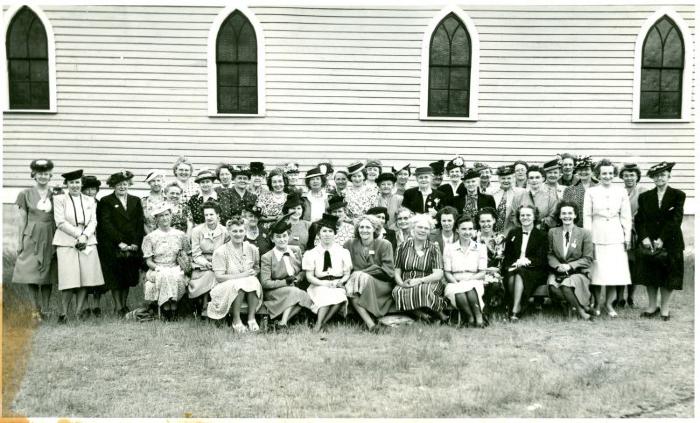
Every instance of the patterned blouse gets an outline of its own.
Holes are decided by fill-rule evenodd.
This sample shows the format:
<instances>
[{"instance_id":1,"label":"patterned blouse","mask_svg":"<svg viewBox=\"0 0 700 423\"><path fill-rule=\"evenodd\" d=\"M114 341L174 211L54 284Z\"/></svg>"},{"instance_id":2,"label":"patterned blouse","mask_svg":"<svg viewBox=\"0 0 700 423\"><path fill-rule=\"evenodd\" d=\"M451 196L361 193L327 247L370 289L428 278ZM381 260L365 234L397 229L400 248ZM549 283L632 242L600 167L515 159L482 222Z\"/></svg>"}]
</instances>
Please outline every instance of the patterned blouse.
<instances>
[{"instance_id":1,"label":"patterned blouse","mask_svg":"<svg viewBox=\"0 0 700 423\"><path fill-rule=\"evenodd\" d=\"M280 195L276 195L269 191L262 191L260 195L257 198L256 205L261 208L263 217L271 218L272 217L276 218L282 215L282 210L287 198L287 194Z\"/></svg>"},{"instance_id":2,"label":"patterned blouse","mask_svg":"<svg viewBox=\"0 0 700 423\"><path fill-rule=\"evenodd\" d=\"M144 221L145 233L147 234L151 232L156 229L157 223L152 213L152 212L157 206L165 201L163 197L159 200L154 200L150 195L148 196L142 197L141 201L142 203L142 208L144 212Z\"/></svg>"},{"instance_id":3,"label":"patterned blouse","mask_svg":"<svg viewBox=\"0 0 700 423\"><path fill-rule=\"evenodd\" d=\"M146 259L152 257L153 262L160 265L173 266L178 264L176 259L181 250L188 254L190 253L190 245L189 240L186 234L179 230L170 228L167 232L157 229L153 231L144 237L142 245L143 257Z\"/></svg>"},{"instance_id":4,"label":"patterned blouse","mask_svg":"<svg viewBox=\"0 0 700 423\"><path fill-rule=\"evenodd\" d=\"M583 207L586 189L586 188L579 179L574 186L573 185L566 187L562 196L562 201L570 201L574 202L577 206L578 219L577 226L583 227ZM591 180L589 188L594 186L597 184Z\"/></svg>"},{"instance_id":5,"label":"patterned blouse","mask_svg":"<svg viewBox=\"0 0 700 423\"><path fill-rule=\"evenodd\" d=\"M199 193L189 199L187 205L190 211L194 224L197 225L204 223L204 216L203 211L200 206L206 201L214 201L218 202L218 194L213 190L207 197L205 201L201 193Z\"/></svg>"},{"instance_id":6,"label":"patterned blouse","mask_svg":"<svg viewBox=\"0 0 700 423\"><path fill-rule=\"evenodd\" d=\"M414 246L416 242L414 238L410 238L397 248L395 264L396 269L403 271L401 275L403 280L426 277L432 274L434 269L443 269L443 259L438 246L428 240L425 241L422 255L417 254Z\"/></svg>"},{"instance_id":7,"label":"patterned blouse","mask_svg":"<svg viewBox=\"0 0 700 423\"><path fill-rule=\"evenodd\" d=\"M214 250L212 261L212 267L215 273L231 274L240 273L253 269L258 273L260 269L260 256L257 247L249 243L244 241L242 251L238 248L234 247L231 241Z\"/></svg>"},{"instance_id":8,"label":"patterned blouse","mask_svg":"<svg viewBox=\"0 0 700 423\"><path fill-rule=\"evenodd\" d=\"M347 213L349 218L356 218L361 216L369 209L376 205L379 194L377 185L373 183L366 183L359 188L357 188L353 185L348 186L345 191L345 200L347 203Z\"/></svg>"},{"instance_id":9,"label":"patterned blouse","mask_svg":"<svg viewBox=\"0 0 700 423\"><path fill-rule=\"evenodd\" d=\"M180 203L187 203L191 197L196 196L199 192L199 185L195 182L193 178L189 178L186 183L182 183L181 181L176 179L177 184L180 186L183 192L180 198Z\"/></svg>"},{"instance_id":10,"label":"patterned blouse","mask_svg":"<svg viewBox=\"0 0 700 423\"><path fill-rule=\"evenodd\" d=\"M183 232L187 232L187 222L192 220L192 218L189 207L185 204L180 203L172 207L172 217L171 226Z\"/></svg>"},{"instance_id":11,"label":"patterned blouse","mask_svg":"<svg viewBox=\"0 0 700 423\"><path fill-rule=\"evenodd\" d=\"M255 195L246 190L243 196L240 196L236 190L232 188L232 189L225 190L219 193L219 202L221 209L221 216L220 220L223 225L226 221L236 216L240 216L243 210L251 207L256 204L257 198Z\"/></svg>"}]
</instances>

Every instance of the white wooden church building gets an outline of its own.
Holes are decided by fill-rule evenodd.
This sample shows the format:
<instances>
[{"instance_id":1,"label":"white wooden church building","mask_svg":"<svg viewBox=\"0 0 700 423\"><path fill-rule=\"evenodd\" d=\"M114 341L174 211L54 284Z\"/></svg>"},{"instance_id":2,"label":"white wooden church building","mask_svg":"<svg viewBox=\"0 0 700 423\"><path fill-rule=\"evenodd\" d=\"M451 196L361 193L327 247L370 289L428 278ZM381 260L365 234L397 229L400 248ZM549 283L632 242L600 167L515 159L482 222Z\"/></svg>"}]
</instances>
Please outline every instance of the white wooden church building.
<instances>
[{"instance_id":1,"label":"white wooden church building","mask_svg":"<svg viewBox=\"0 0 700 423\"><path fill-rule=\"evenodd\" d=\"M342 167L355 160L380 159L386 166L409 163L420 165L457 155L495 167L518 159L540 164L565 151L621 162L635 160L644 171L659 160L677 161L672 183L689 194L688 209L692 209L694 193L694 2L577 2L552 0L532 3L494 1L452 2L378 0L334 2L314 1L253 0L169 6L138 3L134 5L16 5L3 7L5 46L3 50L3 199L13 201L18 188L30 185L28 162L37 157L51 158L56 163L54 183L60 183L59 173L80 167L104 180L112 172L127 168L137 175L135 188L144 188L143 176L149 168L170 169L177 155L188 155L197 169L212 168L221 161L238 164L261 161L270 167L289 161L299 162L303 171L323 160Z\"/></svg>"}]
</instances>

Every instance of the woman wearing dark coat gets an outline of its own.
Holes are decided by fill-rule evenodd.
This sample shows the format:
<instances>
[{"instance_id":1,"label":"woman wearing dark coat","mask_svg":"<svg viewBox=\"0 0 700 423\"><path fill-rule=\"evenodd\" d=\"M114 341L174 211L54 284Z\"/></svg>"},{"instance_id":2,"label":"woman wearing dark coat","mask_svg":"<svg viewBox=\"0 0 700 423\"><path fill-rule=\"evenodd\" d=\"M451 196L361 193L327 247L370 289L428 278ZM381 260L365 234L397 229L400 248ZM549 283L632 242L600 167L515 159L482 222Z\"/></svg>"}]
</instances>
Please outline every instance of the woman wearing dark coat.
<instances>
[{"instance_id":1,"label":"woman wearing dark coat","mask_svg":"<svg viewBox=\"0 0 700 423\"><path fill-rule=\"evenodd\" d=\"M650 254L639 254L639 283L646 285L649 302L647 309L642 313L642 317L653 317L659 314L665 322L670 319L669 302L673 290L681 290L683 285L684 267L683 257L684 243L681 227L685 197L685 193L668 185L674 163L662 162L650 168L647 175L654 180L656 187L639 195L639 206L635 219L635 226L641 249L645 249ZM660 306L657 308L657 294L660 290ZM652 255L659 250L667 252L666 254Z\"/></svg>"},{"instance_id":2,"label":"woman wearing dark coat","mask_svg":"<svg viewBox=\"0 0 700 423\"><path fill-rule=\"evenodd\" d=\"M127 302L129 288L139 284L139 273L142 263L141 245L145 234L143 209L139 198L128 194L128 188L134 175L128 171L123 171L111 175L107 181L107 185L114 188L114 192L102 198L99 202L97 208L98 225L97 229L98 249L101 265L106 287L111 290L116 312L122 315L128 313Z\"/></svg>"}]
</instances>

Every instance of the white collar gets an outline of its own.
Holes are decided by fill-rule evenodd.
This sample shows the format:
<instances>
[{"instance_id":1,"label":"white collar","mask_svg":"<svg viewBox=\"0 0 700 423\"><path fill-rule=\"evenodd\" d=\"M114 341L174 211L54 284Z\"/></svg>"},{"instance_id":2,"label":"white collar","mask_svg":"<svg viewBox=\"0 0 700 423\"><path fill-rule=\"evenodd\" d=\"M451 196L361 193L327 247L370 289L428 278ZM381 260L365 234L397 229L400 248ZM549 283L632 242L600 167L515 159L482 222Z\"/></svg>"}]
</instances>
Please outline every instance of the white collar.
<instances>
[{"instance_id":1,"label":"white collar","mask_svg":"<svg viewBox=\"0 0 700 423\"><path fill-rule=\"evenodd\" d=\"M287 250L280 252L278 248L274 247L273 249L273 253L278 261L281 261L285 253L289 253L290 256L292 256L292 250L291 250L288 245L286 249Z\"/></svg>"}]
</instances>

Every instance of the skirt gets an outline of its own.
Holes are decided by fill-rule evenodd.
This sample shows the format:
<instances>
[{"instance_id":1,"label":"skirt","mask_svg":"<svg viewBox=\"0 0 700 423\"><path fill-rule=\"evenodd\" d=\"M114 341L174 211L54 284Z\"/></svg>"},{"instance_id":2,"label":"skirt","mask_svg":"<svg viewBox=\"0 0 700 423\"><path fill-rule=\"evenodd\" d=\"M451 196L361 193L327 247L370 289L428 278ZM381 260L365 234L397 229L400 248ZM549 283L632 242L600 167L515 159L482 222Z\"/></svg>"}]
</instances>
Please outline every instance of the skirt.
<instances>
[{"instance_id":1,"label":"skirt","mask_svg":"<svg viewBox=\"0 0 700 423\"><path fill-rule=\"evenodd\" d=\"M504 281L507 281L512 275L520 275L523 282L523 292L521 298L521 305L526 307L528 303L528 299L532 296L534 292L539 286L543 285L547 282L548 272L540 268L526 267L521 267L511 272L507 272ZM504 283L504 289L511 305L513 301L513 293L509 291L507 283Z\"/></svg>"},{"instance_id":2,"label":"skirt","mask_svg":"<svg viewBox=\"0 0 700 423\"><path fill-rule=\"evenodd\" d=\"M310 285L307 290L309 296L313 304L311 309L313 313L317 313L320 308L337 304L345 303L343 314L347 314L347 299L344 288L332 288L324 286Z\"/></svg>"},{"instance_id":3,"label":"skirt","mask_svg":"<svg viewBox=\"0 0 700 423\"><path fill-rule=\"evenodd\" d=\"M195 298L207 293L213 288L216 283L215 276L213 270L194 269L187 287L189 298Z\"/></svg>"},{"instance_id":4,"label":"skirt","mask_svg":"<svg viewBox=\"0 0 700 423\"><path fill-rule=\"evenodd\" d=\"M589 288L590 280L585 274L574 274L564 279L560 283L556 282L555 274L550 274L548 280L548 284L557 288L561 288L563 286L571 287L575 295L581 305L588 305L590 298L590 292Z\"/></svg>"},{"instance_id":5,"label":"skirt","mask_svg":"<svg viewBox=\"0 0 700 423\"><path fill-rule=\"evenodd\" d=\"M16 259L11 282L21 284L52 285L57 279L57 267L54 258L54 248L52 241L54 234L54 225L52 220L47 222L39 221L29 221L22 237L22 250Z\"/></svg>"},{"instance_id":6,"label":"skirt","mask_svg":"<svg viewBox=\"0 0 700 423\"><path fill-rule=\"evenodd\" d=\"M392 311L394 304L392 296L393 283L380 280L362 271L353 272L345 286L346 296L350 298L357 298L357 304L366 310L375 317L381 317Z\"/></svg>"},{"instance_id":7,"label":"skirt","mask_svg":"<svg viewBox=\"0 0 700 423\"><path fill-rule=\"evenodd\" d=\"M63 246L58 246L56 250L58 262L58 290L64 290L78 288L91 287L104 285L104 281L97 250L95 246L91 245L84 250L80 251L73 247Z\"/></svg>"},{"instance_id":8,"label":"skirt","mask_svg":"<svg viewBox=\"0 0 700 423\"><path fill-rule=\"evenodd\" d=\"M182 270L178 265L168 267L160 267L158 271L150 270L146 273L144 284L144 299L147 301L157 301L158 307L169 301L179 301L184 295L187 283L187 279Z\"/></svg>"},{"instance_id":9,"label":"skirt","mask_svg":"<svg viewBox=\"0 0 700 423\"><path fill-rule=\"evenodd\" d=\"M207 317L218 320L223 318L228 314L232 304L241 291L246 292L255 292L259 300L262 296L262 288L257 278L253 276L249 276L243 278L231 279L215 285L210 292L211 300L208 304L207 311ZM258 301L256 312L262 305L262 301Z\"/></svg>"},{"instance_id":10,"label":"skirt","mask_svg":"<svg viewBox=\"0 0 700 423\"><path fill-rule=\"evenodd\" d=\"M484 292L484 285L483 280L473 279L468 280L459 281L456 283L449 283L445 285L444 295L450 302L453 308L457 308L455 297L457 293L465 293L475 289L481 310L483 311L485 306L483 298Z\"/></svg>"},{"instance_id":11,"label":"skirt","mask_svg":"<svg viewBox=\"0 0 700 423\"><path fill-rule=\"evenodd\" d=\"M286 286L278 288L264 291L264 304L269 314L270 318L274 319L280 315L286 310L296 305L312 310L313 304L307 292L300 289L294 286Z\"/></svg>"},{"instance_id":12,"label":"skirt","mask_svg":"<svg viewBox=\"0 0 700 423\"><path fill-rule=\"evenodd\" d=\"M628 257L623 244L594 244L594 253L595 259L591 267L591 284L601 286L614 286L627 285L631 284L631 278L628 263Z\"/></svg>"},{"instance_id":13,"label":"skirt","mask_svg":"<svg viewBox=\"0 0 700 423\"><path fill-rule=\"evenodd\" d=\"M399 311L407 311L422 308L428 308L437 312L441 311L445 308L446 303L442 295L446 286L440 281L405 288L398 286L394 287L392 291L392 296Z\"/></svg>"},{"instance_id":14,"label":"skirt","mask_svg":"<svg viewBox=\"0 0 700 423\"><path fill-rule=\"evenodd\" d=\"M646 256L638 256L635 264L638 269L637 275L639 283L643 285L668 289L673 290L683 290L684 266L684 257L682 251L669 251L667 257L662 259Z\"/></svg>"}]
</instances>

